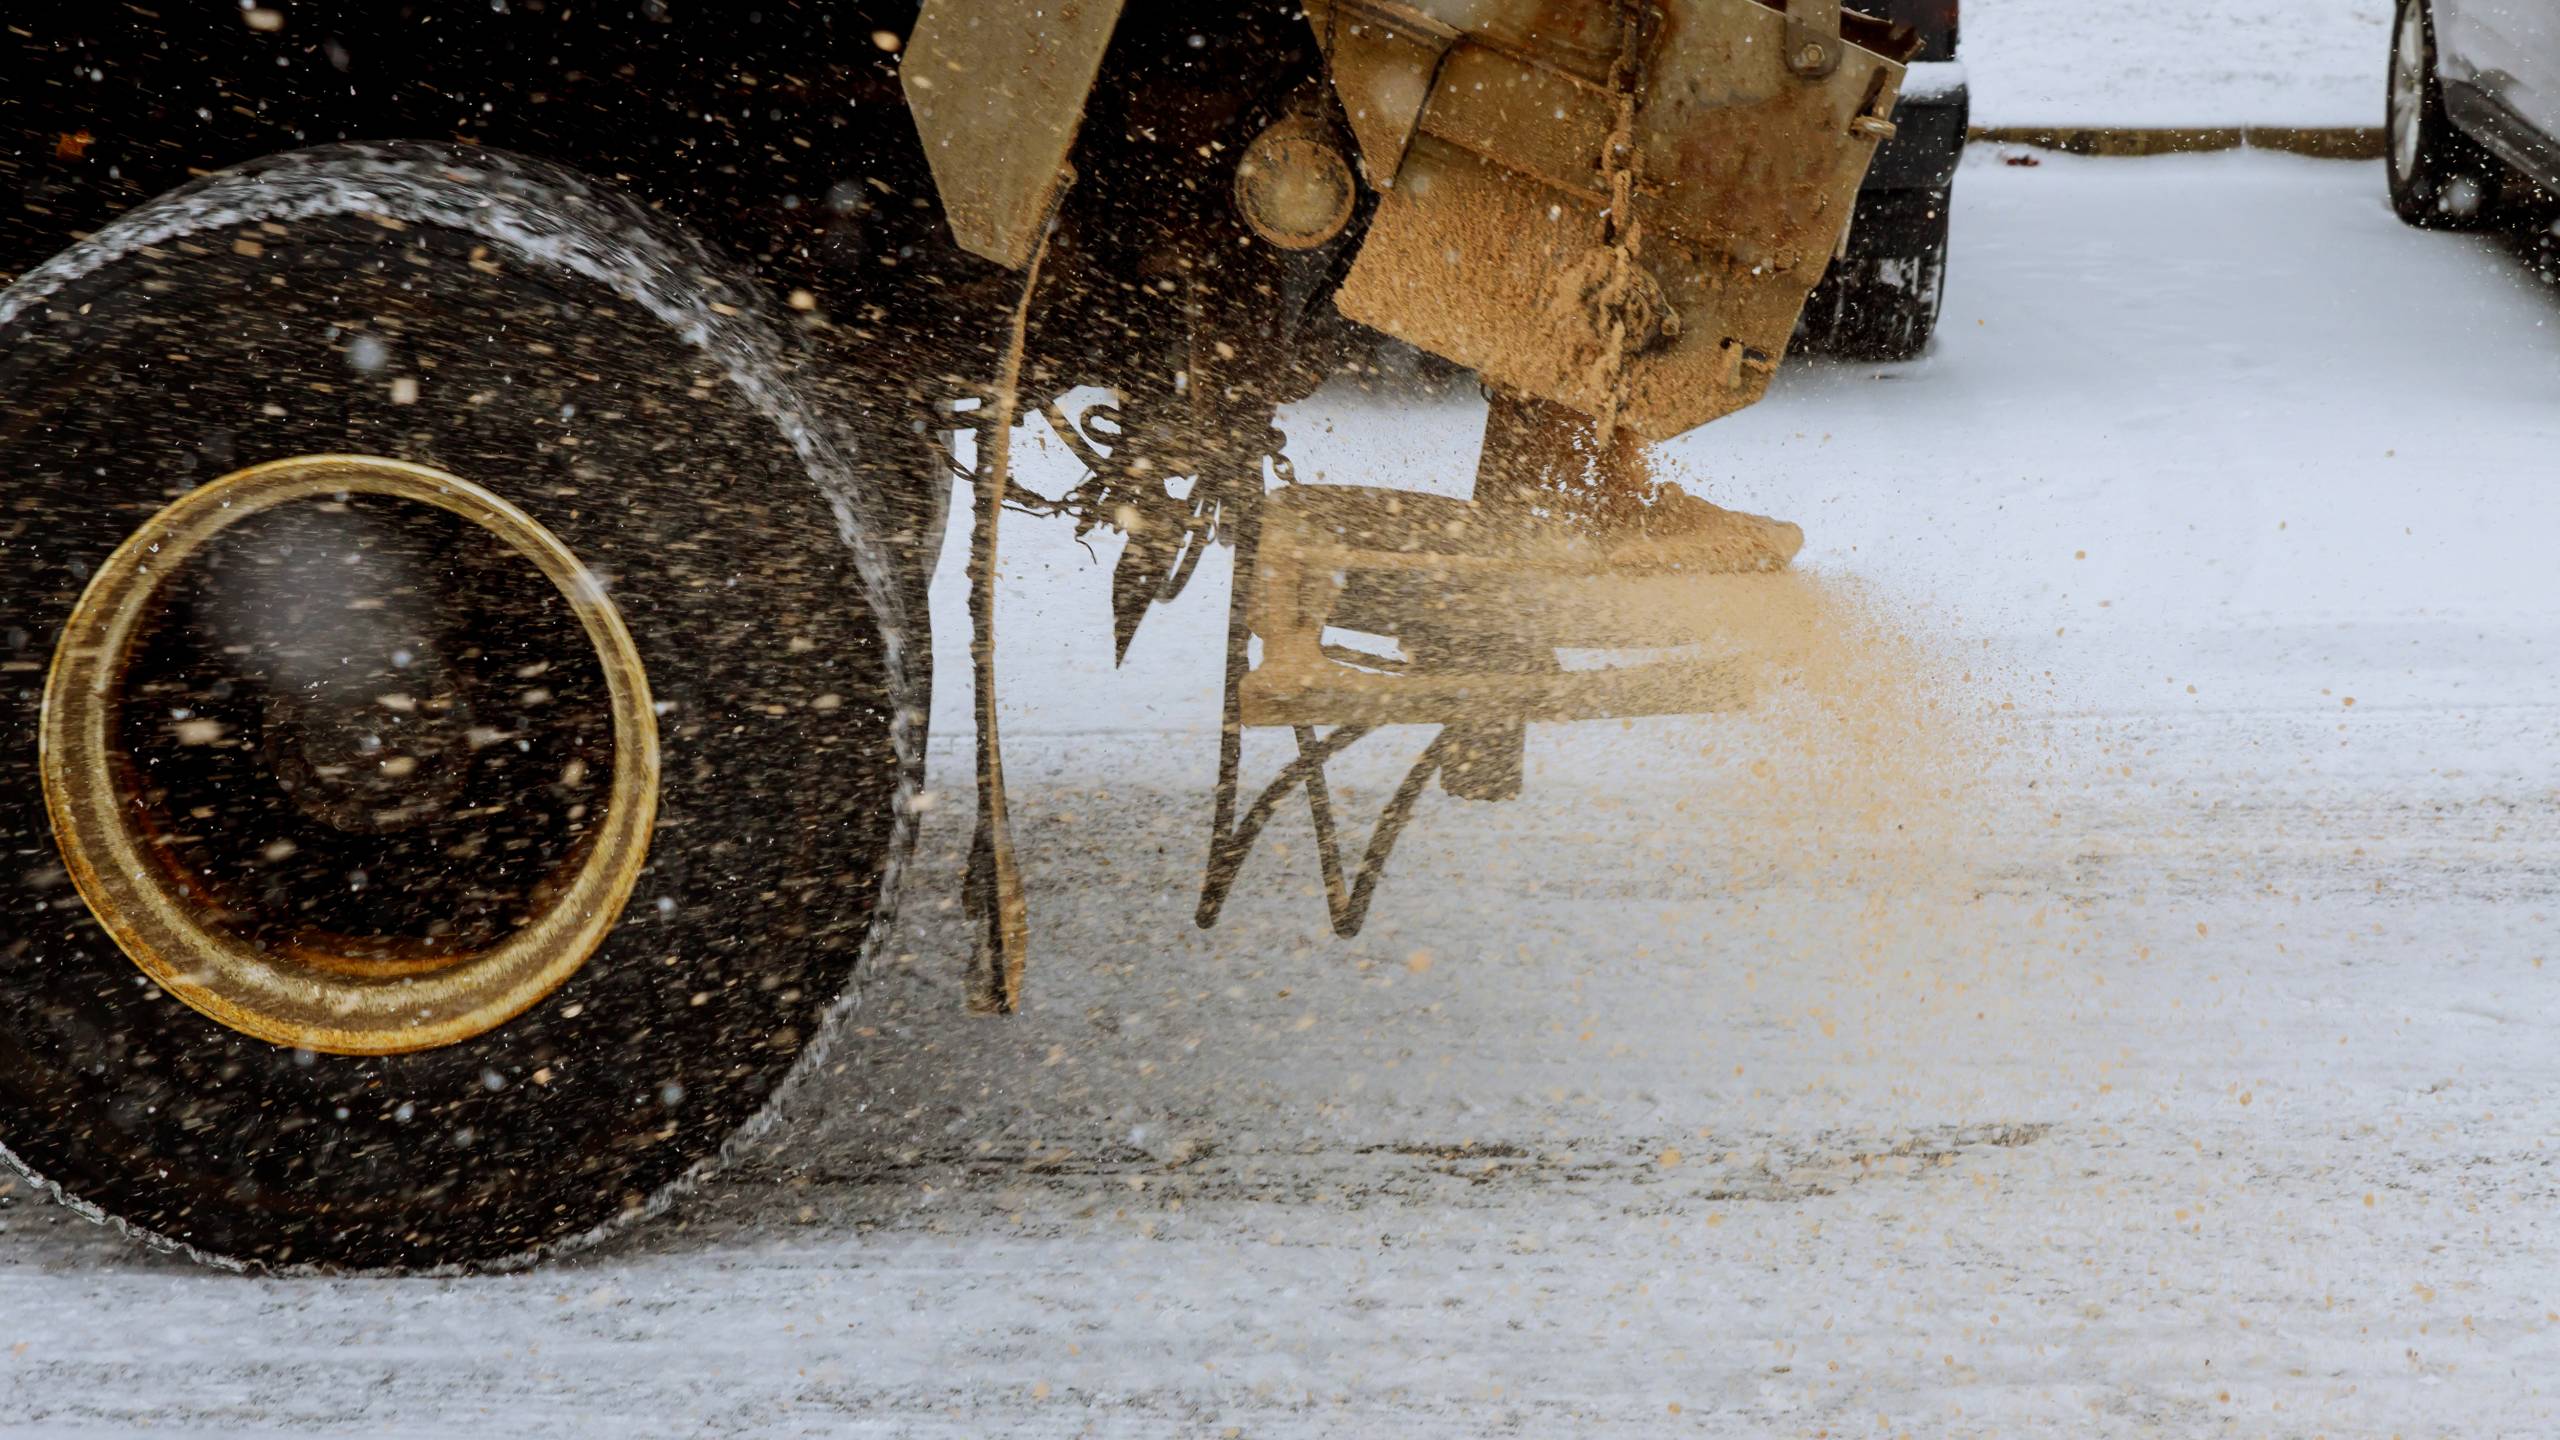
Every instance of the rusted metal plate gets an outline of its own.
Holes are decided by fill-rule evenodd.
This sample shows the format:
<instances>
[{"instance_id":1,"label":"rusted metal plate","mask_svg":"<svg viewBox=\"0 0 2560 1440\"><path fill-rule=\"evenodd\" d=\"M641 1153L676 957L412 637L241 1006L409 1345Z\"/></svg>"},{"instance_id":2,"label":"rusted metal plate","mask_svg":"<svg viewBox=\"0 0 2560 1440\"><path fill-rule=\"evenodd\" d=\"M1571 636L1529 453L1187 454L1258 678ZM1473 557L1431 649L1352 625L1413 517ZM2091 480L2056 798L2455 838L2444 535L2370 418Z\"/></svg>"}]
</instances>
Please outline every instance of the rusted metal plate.
<instances>
[{"instance_id":1,"label":"rusted metal plate","mask_svg":"<svg viewBox=\"0 0 2560 1440\"><path fill-rule=\"evenodd\" d=\"M1431 96L1440 63L1461 32L1413 6L1388 0L1309 0L1305 10L1329 58L1336 91L1360 152L1363 173L1376 189L1392 188L1424 106Z\"/></svg>"},{"instance_id":2,"label":"rusted metal plate","mask_svg":"<svg viewBox=\"0 0 2560 1440\"><path fill-rule=\"evenodd\" d=\"M963 249L1018 270L1028 263L1051 211L1090 93L1123 7L1122 0L1058 0L1035 6L1020 0L927 0L904 50L900 77L954 238Z\"/></svg>"},{"instance_id":3,"label":"rusted metal plate","mask_svg":"<svg viewBox=\"0 0 2560 1440\"><path fill-rule=\"evenodd\" d=\"M1665 439L1759 400L1785 349L1805 298L1843 234L1879 135L1867 118L1889 116L1902 74L1901 60L1844 39L1829 73L1808 77L1788 63L1789 13L1762 0L1670 0L1656 6L1637 69L1633 257L1679 317L1676 332L1633 354L1612 350L1593 296L1626 230L1608 214L1616 110L1607 63L1627 45L1619 6L1542 0L1422 0L1435 19L1469 18L1443 60L1392 190L1383 197L1337 303L1349 317L1475 369L1492 384L1608 416L1646 438Z\"/></svg>"},{"instance_id":4,"label":"rusted metal plate","mask_svg":"<svg viewBox=\"0 0 2560 1440\"><path fill-rule=\"evenodd\" d=\"M1719 0L1709 9L1678 8L1666 29L1641 124L1649 171L1664 187L1640 202L1647 266L1660 280L1686 327L1679 342L1628 367L1623 413L1640 434L1663 439L1760 399L1792 335L1805 299L1840 243L1879 140L1860 120L1890 116L1904 71L1900 63L1843 41L1837 66L1817 80L1770 63L1791 22L1752 0Z\"/></svg>"},{"instance_id":5,"label":"rusted metal plate","mask_svg":"<svg viewBox=\"0 0 2560 1440\"><path fill-rule=\"evenodd\" d=\"M1518 53L1535 55L1541 63L1574 72L1595 83L1604 83L1619 50L1619 7L1615 0L1412 0L1417 7L1446 24L1465 32L1473 42Z\"/></svg>"},{"instance_id":6,"label":"rusted metal plate","mask_svg":"<svg viewBox=\"0 0 2560 1440\"><path fill-rule=\"evenodd\" d=\"M1470 45L1456 49L1444 66L1430 111L1429 133L1434 140L1526 175L1543 185L1583 192L1593 203L1606 204L1604 160L1619 108L1616 96L1605 87L1558 69L1522 66L1510 56L1487 47Z\"/></svg>"}]
</instances>

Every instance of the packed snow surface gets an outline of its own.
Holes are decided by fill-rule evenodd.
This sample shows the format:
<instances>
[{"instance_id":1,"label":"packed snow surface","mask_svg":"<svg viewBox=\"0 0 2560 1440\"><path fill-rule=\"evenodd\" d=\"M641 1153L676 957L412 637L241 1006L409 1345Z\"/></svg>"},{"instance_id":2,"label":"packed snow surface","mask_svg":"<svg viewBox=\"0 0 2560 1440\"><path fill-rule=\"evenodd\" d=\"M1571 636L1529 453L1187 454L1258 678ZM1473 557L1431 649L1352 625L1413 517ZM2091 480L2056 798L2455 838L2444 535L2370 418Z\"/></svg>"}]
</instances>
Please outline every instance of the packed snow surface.
<instances>
[{"instance_id":1,"label":"packed snow surface","mask_svg":"<svg viewBox=\"0 0 2560 1440\"><path fill-rule=\"evenodd\" d=\"M1959 52L1971 75L1974 124L1995 126L2381 126L2393 0L1991 0L1963 7Z\"/></svg>"},{"instance_id":2,"label":"packed snow surface","mask_svg":"<svg viewBox=\"0 0 2560 1440\"><path fill-rule=\"evenodd\" d=\"M250 1281L153 1257L23 1196L0 1208L0 1405L43 1433L358 1431L371 1435L1132 1435L2551 1434L2560 1423L2560 1212L2550 1168L2560 1076L2560 664L2558 298L2501 242L2405 231L2385 211L2378 166L2246 156L1970 166L1960 182L1947 321L1934 354L1909 367L1794 366L1766 404L1671 446L1670 472L1715 500L1805 523L1801 582L1833 634L1754 713L1534 730L1525 799L1493 808L1427 795L1361 939L1327 934L1303 818L1278 823L1218 931L1194 930L1226 577L1221 557L1111 671L1106 572L1051 521L1007 523L1003 703L1038 941L1028 1013L999 1023L961 1014L957 892L967 813L962 589L944 576L930 822L900 935L832 1075L755 1158L672 1217L579 1260L507 1278ZM1462 488L1481 403L1339 392L1285 417L1302 476ZM1345 764L1339 804L1365 818L1418 736ZM1068 478L1024 433L1026 482Z\"/></svg>"}]
</instances>

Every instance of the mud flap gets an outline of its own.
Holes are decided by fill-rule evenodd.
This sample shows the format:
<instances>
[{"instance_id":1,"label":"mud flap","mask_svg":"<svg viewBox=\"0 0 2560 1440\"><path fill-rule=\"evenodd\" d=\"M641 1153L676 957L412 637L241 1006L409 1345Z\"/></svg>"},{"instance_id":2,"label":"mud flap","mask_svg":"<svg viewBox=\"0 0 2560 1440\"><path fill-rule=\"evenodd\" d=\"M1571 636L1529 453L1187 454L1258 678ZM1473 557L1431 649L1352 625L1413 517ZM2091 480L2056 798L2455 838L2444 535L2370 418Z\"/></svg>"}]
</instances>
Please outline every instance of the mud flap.
<instances>
[{"instance_id":1,"label":"mud flap","mask_svg":"<svg viewBox=\"0 0 2560 1440\"><path fill-rule=\"evenodd\" d=\"M1029 13L1019 0L927 0L906 45L899 75L954 239L962 249L1017 270L1030 264L1061 189L1089 96L1123 7L1122 0L1080 0Z\"/></svg>"}]
</instances>

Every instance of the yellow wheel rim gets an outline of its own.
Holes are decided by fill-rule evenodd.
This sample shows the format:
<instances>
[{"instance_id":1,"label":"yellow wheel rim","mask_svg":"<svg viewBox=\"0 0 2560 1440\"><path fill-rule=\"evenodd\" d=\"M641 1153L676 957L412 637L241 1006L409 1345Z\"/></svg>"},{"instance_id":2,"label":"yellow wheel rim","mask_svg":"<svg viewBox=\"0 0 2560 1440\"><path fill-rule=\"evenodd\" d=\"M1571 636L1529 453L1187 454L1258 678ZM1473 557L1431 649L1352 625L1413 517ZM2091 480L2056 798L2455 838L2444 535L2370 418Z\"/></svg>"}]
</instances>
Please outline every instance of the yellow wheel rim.
<instances>
[{"instance_id":1,"label":"yellow wheel rim","mask_svg":"<svg viewBox=\"0 0 2560 1440\"><path fill-rule=\"evenodd\" d=\"M40 726L40 770L58 847L81 896L124 953L169 994L227 1027L273 1043L335 1054L374 1055L427 1050L487 1033L541 1001L587 961L621 917L648 855L660 788L657 719L639 653L605 586L544 526L490 491L433 468L372 456L312 455L244 468L191 491L144 522L91 577L52 660ZM340 676L375 676L352 653L404 626L446 639L427 700ZM362 538L405 530L435 536L435 560L465 555L468 573L511 577L513 602L479 612L443 593L454 565L398 565ZM502 703L539 720L474 723L470 695ZM540 623L558 655L526 660L519 629ZM164 701L217 695L231 722ZM228 635L169 617L184 614L230 616ZM282 643L261 646L261 627L286 627ZM186 663L220 679L188 679Z\"/></svg>"}]
</instances>

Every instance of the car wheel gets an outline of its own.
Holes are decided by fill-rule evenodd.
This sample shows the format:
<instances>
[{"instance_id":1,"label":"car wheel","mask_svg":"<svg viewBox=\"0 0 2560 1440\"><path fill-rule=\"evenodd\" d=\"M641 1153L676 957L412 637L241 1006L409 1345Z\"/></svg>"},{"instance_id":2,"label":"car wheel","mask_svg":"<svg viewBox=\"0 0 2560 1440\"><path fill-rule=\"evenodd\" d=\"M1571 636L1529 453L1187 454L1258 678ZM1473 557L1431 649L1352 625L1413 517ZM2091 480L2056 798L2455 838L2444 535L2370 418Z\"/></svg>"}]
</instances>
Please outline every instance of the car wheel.
<instances>
[{"instance_id":1,"label":"car wheel","mask_svg":"<svg viewBox=\"0 0 2560 1440\"><path fill-rule=\"evenodd\" d=\"M2395 21L2387 97L2386 162L2391 205L2402 220L2414 226L2437 229L2473 229L2491 225L2497 218L2508 168L2477 141L2454 126L2446 110L2439 76L2433 20L2426 0L2399 0Z\"/></svg>"},{"instance_id":2,"label":"car wheel","mask_svg":"<svg viewBox=\"0 0 2560 1440\"><path fill-rule=\"evenodd\" d=\"M1814 353L1867 362L1901 362L1921 355L1935 330L1943 299L1949 243L1950 190L1875 191L1861 196L1846 255L1835 261L1809 298L1799 326L1799 344Z\"/></svg>"},{"instance_id":3,"label":"car wheel","mask_svg":"<svg viewBox=\"0 0 2560 1440\"><path fill-rule=\"evenodd\" d=\"M797 396L789 344L718 260L663 219L553 166L449 147L392 145L297 151L206 179L127 214L0 294L0 849L0 1145L46 1188L157 1240L249 1268L384 1269L508 1265L644 1214L714 1159L796 1071L884 925L908 844L921 712L896 575L858 524L868 486L849 445Z\"/></svg>"}]
</instances>

